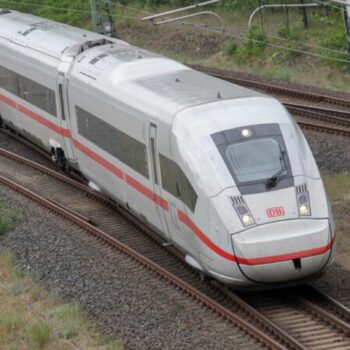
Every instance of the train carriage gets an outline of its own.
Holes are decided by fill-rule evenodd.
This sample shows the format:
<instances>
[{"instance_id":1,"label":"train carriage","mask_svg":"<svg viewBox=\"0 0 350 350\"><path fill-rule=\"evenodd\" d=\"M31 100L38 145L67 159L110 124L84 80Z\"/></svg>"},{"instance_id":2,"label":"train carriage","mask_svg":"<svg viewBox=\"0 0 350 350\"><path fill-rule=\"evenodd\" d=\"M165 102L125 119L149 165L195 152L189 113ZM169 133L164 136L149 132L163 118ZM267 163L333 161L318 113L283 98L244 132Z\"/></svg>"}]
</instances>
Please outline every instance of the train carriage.
<instances>
[{"instance_id":1,"label":"train carriage","mask_svg":"<svg viewBox=\"0 0 350 350\"><path fill-rule=\"evenodd\" d=\"M237 287L254 286L269 287L286 283L297 283L321 273L334 260L335 248L334 224L320 175L309 147L300 129L282 105L274 99L206 75L167 58L110 38L14 11L0 10L0 111L2 123L28 138L51 153L60 166L69 166L81 172L94 188L107 194L138 216L184 253L189 264L205 274Z\"/></svg>"}]
</instances>

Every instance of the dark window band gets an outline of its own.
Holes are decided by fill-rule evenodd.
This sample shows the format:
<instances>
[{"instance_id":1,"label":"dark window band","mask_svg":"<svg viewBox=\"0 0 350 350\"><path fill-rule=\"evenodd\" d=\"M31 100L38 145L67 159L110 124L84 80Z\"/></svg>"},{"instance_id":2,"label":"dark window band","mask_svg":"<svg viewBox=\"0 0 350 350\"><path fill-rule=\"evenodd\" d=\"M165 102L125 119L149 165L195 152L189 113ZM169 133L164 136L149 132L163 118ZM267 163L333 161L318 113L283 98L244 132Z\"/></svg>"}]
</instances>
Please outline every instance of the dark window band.
<instances>
[{"instance_id":1,"label":"dark window band","mask_svg":"<svg viewBox=\"0 0 350 350\"><path fill-rule=\"evenodd\" d=\"M194 212L197 200L197 195L186 176L178 165L174 162L161 154L159 154L161 172L162 184L163 189L179 199L193 212Z\"/></svg>"},{"instance_id":2,"label":"dark window band","mask_svg":"<svg viewBox=\"0 0 350 350\"><path fill-rule=\"evenodd\" d=\"M76 111L79 134L125 164L145 177L149 179L149 175L146 146L139 141L119 130L102 120L81 108L81 107L76 106Z\"/></svg>"},{"instance_id":3,"label":"dark window band","mask_svg":"<svg viewBox=\"0 0 350 350\"><path fill-rule=\"evenodd\" d=\"M0 87L17 96L21 98L31 104L45 111L51 115L57 118L57 110L55 94L54 90L48 88L30 79L16 73L4 67L0 66Z\"/></svg>"}]
</instances>

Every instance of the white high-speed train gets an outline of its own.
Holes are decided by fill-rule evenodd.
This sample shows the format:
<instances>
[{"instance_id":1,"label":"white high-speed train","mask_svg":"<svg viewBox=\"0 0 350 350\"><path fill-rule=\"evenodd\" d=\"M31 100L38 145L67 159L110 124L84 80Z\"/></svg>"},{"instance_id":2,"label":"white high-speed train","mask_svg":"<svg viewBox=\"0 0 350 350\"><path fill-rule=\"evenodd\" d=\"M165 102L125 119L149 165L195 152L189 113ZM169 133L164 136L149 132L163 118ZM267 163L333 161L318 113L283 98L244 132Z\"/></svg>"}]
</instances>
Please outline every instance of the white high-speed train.
<instances>
[{"instance_id":1,"label":"white high-speed train","mask_svg":"<svg viewBox=\"0 0 350 350\"><path fill-rule=\"evenodd\" d=\"M238 287L298 283L321 273L333 262L335 253L335 231L331 212L321 178L311 151L300 129L282 105L272 98L200 73L172 60L111 38L14 11L0 10L0 112L2 125L14 130L51 153L60 166L68 165L82 173L92 185L132 211L185 254L188 263L205 274L223 282Z\"/></svg>"}]
</instances>

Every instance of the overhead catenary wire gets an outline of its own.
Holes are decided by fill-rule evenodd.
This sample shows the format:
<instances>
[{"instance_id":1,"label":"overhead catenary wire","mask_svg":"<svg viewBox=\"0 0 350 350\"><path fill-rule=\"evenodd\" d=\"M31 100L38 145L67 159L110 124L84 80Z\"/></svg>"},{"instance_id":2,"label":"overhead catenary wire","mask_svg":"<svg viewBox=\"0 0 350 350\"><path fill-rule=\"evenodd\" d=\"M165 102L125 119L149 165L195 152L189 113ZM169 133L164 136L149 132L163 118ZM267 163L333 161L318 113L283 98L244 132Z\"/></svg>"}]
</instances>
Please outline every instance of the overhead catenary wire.
<instances>
[{"instance_id":1,"label":"overhead catenary wire","mask_svg":"<svg viewBox=\"0 0 350 350\"><path fill-rule=\"evenodd\" d=\"M69 7L60 7L49 5L44 5L47 9L48 8L55 10L69 12L74 12L84 14L91 16L91 9L90 11L86 10L82 10L76 9ZM7 3L16 4L22 6L27 6L38 7L42 8L43 4L33 3L24 3L19 1L11 0L0 0L0 3ZM141 20L140 17L133 16L129 16L114 14L110 15L114 18L125 18L130 19ZM97 13L100 14L102 13Z\"/></svg>"},{"instance_id":2,"label":"overhead catenary wire","mask_svg":"<svg viewBox=\"0 0 350 350\"><path fill-rule=\"evenodd\" d=\"M262 43L267 46L277 49L296 53L318 58L344 63L348 63L348 58L344 58L344 59L306 51L268 42L266 41L250 38L246 38L247 31L239 30L225 27L224 29L216 27L210 27L207 25L203 25L185 21L180 21L178 23L198 29L218 34L223 34L230 37L235 38L241 41L246 40L257 43ZM61 7L49 5L45 5L36 3L24 3L20 1L12 0L0 0L0 3L9 3L23 6L44 7L60 11L73 12L89 15L91 15L91 11L75 9L68 7ZM298 41L295 43L311 48L330 52L350 57L349 53L345 51L341 51L319 46L309 44ZM142 21L141 17L112 14L112 18L124 18ZM269 35L264 35L268 38L273 38L281 40L289 40L282 38L276 37ZM122 6L126 8L126 6L119 3L109 1L117 6ZM128 6L130 10L136 10L138 9ZM151 12L141 10L150 14ZM241 32L241 34L237 34L236 32ZM317 1L323 3L323 1Z\"/></svg>"},{"instance_id":3,"label":"overhead catenary wire","mask_svg":"<svg viewBox=\"0 0 350 350\"><path fill-rule=\"evenodd\" d=\"M139 13L142 12L146 14L148 14L152 15L153 13L147 10L142 9L134 7L132 7L128 5L121 4L121 3L108 0L106 1L111 5L116 6L114 7L119 7L127 9L131 11Z\"/></svg>"},{"instance_id":4,"label":"overhead catenary wire","mask_svg":"<svg viewBox=\"0 0 350 350\"><path fill-rule=\"evenodd\" d=\"M261 40L249 38L245 38L245 37L234 33L230 33L226 28L225 35L242 41L246 40L257 43L262 43L269 47L286 50L292 52L303 54L314 57L319 58L336 61L343 63L348 63L348 59L337 58L335 57L309 52L280 45L271 43ZM192 27L208 31L214 33L219 34L222 32L218 28L198 25L193 23L182 23L188 26L192 26ZM347 52L344 52L344 55L350 56Z\"/></svg>"},{"instance_id":5,"label":"overhead catenary wire","mask_svg":"<svg viewBox=\"0 0 350 350\"><path fill-rule=\"evenodd\" d=\"M286 38L280 37L273 35L264 33L264 36L269 39L269 38L286 42L293 42L299 45L300 45L314 49L331 52L334 53L344 55L350 55L348 52L340 50L328 48L323 46L314 45L304 42L291 38ZM232 32L239 32L243 34L241 35L246 35L248 32L244 30L236 29L231 29ZM226 27L226 31L228 30Z\"/></svg>"}]
</instances>

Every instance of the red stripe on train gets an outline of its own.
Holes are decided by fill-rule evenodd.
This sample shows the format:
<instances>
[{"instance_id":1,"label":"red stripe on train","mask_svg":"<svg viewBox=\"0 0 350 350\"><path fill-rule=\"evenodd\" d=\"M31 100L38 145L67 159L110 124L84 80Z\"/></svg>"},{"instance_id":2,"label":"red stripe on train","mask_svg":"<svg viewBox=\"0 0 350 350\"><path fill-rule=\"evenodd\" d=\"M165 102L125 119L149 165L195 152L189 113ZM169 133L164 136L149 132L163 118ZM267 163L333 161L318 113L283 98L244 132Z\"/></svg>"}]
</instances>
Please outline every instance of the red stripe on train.
<instances>
[{"instance_id":1,"label":"red stripe on train","mask_svg":"<svg viewBox=\"0 0 350 350\"><path fill-rule=\"evenodd\" d=\"M6 104L15 109L17 108L16 102L3 95L0 94L0 101L4 102Z\"/></svg>"},{"instance_id":2,"label":"red stripe on train","mask_svg":"<svg viewBox=\"0 0 350 350\"><path fill-rule=\"evenodd\" d=\"M320 255L324 254L331 249L334 244L336 239L334 234L333 240L326 245L327 246L322 247L305 250L293 253L283 254L274 256L257 258L245 258L237 257L237 261L239 264L250 265L258 265L274 263L286 261L295 259L308 257Z\"/></svg>"},{"instance_id":3,"label":"red stripe on train","mask_svg":"<svg viewBox=\"0 0 350 350\"><path fill-rule=\"evenodd\" d=\"M246 258L236 257L230 253L223 250L213 242L200 230L186 214L178 209L179 220L185 225L207 246L218 255L230 261L237 262L246 265L256 265L274 263L300 258L319 255L326 253L332 247L335 242L335 235L331 242L324 247L316 248L293 253L279 255L259 258ZM164 209L164 210L169 211L168 201L159 196L139 182L128 175L123 173L123 171L106 160L73 138L73 143L75 147L109 171L121 179L125 179L127 184ZM60 135L71 138L70 130L62 128L40 116L40 115L17 103L13 100L5 96L0 94L0 101L19 111L46 127Z\"/></svg>"},{"instance_id":4,"label":"red stripe on train","mask_svg":"<svg viewBox=\"0 0 350 350\"><path fill-rule=\"evenodd\" d=\"M26 107L22 105L17 103L13 100L3 95L0 95L0 100L9 106L15 109L41 124L49 129L62 136L70 138L71 134L69 130L61 127L51 122L34 112L30 110Z\"/></svg>"},{"instance_id":5,"label":"red stripe on train","mask_svg":"<svg viewBox=\"0 0 350 350\"><path fill-rule=\"evenodd\" d=\"M45 119L36 113L23 106L19 104L17 106L18 111L26 115L32 119L38 122L44 126L55 132L60 135L70 138L71 134L69 130L67 129L62 128L59 126Z\"/></svg>"},{"instance_id":6,"label":"red stripe on train","mask_svg":"<svg viewBox=\"0 0 350 350\"><path fill-rule=\"evenodd\" d=\"M90 158L115 175L119 178L126 181L128 185L136 190L140 193L160 206L167 211L169 210L168 202L164 199L159 196L142 184L133 178L126 174L120 169L109 162L82 144L78 140L73 139L74 146Z\"/></svg>"},{"instance_id":7,"label":"red stripe on train","mask_svg":"<svg viewBox=\"0 0 350 350\"><path fill-rule=\"evenodd\" d=\"M123 171L112 164L84 145L82 144L78 141L74 139L73 138L73 143L75 147L90 158L115 175L120 179L124 179L123 172Z\"/></svg>"},{"instance_id":8,"label":"red stripe on train","mask_svg":"<svg viewBox=\"0 0 350 350\"><path fill-rule=\"evenodd\" d=\"M334 244L336 239L334 234L332 241L325 246L297 252L266 257L256 258L244 258L235 256L223 250L210 240L192 221L184 212L178 210L179 220L193 231L200 240L213 251L222 257L228 260L236 262L243 265L257 265L275 263L301 258L320 255L325 253L331 249Z\"/></svg>"},{"instance_id":9,"label":"red stripe on train","mask_svg":"<svg viewBox=\"0 0 350 350\"><path fill-rule=\"evenodd\" d=\"M167 201L159 196L139 182L128 175L126 175L126 181L128 185L129 185L141 193L146 197L154 202L158 205L162 207L164 210L169 211L169 206Z\"/></svg>"},{"instance_id":10,"label":"red stripe on train","mask_svg":"<svg viewBox=\"0 0 350 350\"><path fill-rule=\"evenodd\" d=\"M214 243L199 229L185 213L180 210L178 210L178 214L179 220L193 231L200 240L212 250L219 255L224 258L231 261L236 261L236 257L233 255L223 250Z\"/></svg>"}]
</instances>

